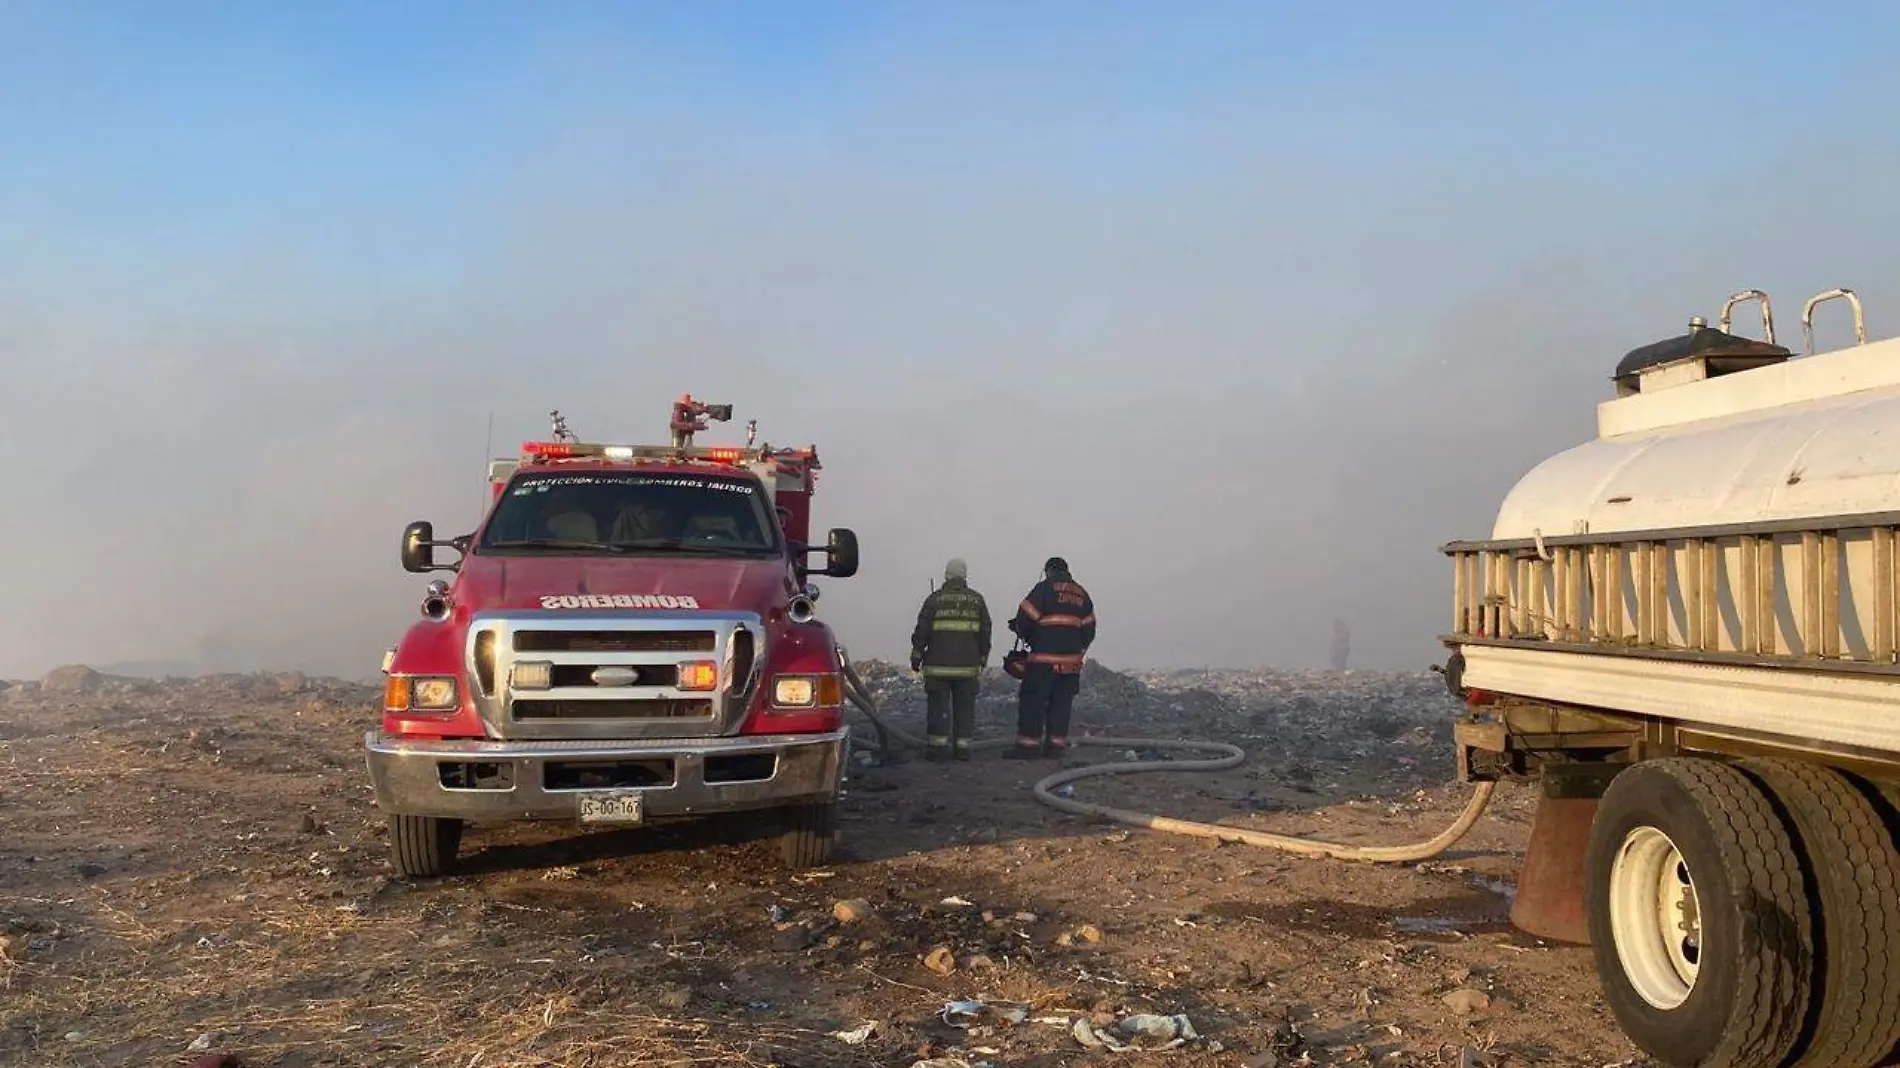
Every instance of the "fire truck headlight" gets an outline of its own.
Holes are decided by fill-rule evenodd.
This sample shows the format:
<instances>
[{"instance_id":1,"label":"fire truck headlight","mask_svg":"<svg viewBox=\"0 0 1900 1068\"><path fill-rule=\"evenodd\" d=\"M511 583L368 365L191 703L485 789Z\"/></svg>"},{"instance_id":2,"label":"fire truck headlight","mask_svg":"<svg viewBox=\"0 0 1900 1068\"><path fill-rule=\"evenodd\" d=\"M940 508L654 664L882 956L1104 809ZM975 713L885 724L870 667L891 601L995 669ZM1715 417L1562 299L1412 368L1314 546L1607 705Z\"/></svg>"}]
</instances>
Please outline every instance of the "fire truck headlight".
<instances>
[{"instance_id":1,"label":"fire truck headlight","mask_svg":"<svg viewBox=\"0 0 1900 1068\"><path fill-rule=\"evenodd\" d=\"M773 704L783 708L798 708L829 707L837 705L840 701L841 687L836 674L780 676L774 681Z\"/></svg>"},{"instance_id":2,"label":"fire truck headlight","mask_svg":"<svg viewBox=\"0 0 1900 1068\"><path fill-rule=\"evenodd\" d=\"M811 679L807 677L780 677L775 682L774 703L783 707L810 707L815 696L815 688Z\"/></svg>"},{"instance_id":3,"label":"fire truck headlight","mask_svg":"<svg viewBox=\"0 0 1900 1068\"><path fill-rule=\"evenodd\" d=\"M458 698L456 680L451 677L418 677L413 680L413 705L417 710L442 711L456 708Z\"/></svg>"}]
</instances>

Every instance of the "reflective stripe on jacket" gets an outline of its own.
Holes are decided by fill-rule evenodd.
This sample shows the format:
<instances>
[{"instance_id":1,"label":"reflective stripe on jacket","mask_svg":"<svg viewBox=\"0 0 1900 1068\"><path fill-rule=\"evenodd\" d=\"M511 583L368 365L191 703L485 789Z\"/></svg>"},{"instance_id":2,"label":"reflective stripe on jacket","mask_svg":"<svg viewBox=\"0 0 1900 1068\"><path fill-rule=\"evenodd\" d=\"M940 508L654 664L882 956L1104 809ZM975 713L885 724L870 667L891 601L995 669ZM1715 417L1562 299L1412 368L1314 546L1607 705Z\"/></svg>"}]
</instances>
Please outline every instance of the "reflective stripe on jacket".
<instances>
[{"instance_id":1,"label":"reflective stripe on jacket","mask_svg":"<svg viewBox=\"0 0 1900 1068\"><path fill-rule=\"evenodd\" d=\"M911 640L913 656L921 661L923 674L928 677L978 677L989 655L991 640L991 618L984 598L962 580L952 579L930 594L922 603Z\"/></svg>"},{"instance_id":2,"label":"reflective stripe on jacket","mask_svg":"<svg viewBox=\"0 0 1900 1068\"><path fill-rule=\"evenodd\" d=\"M1030 647L1029 663L1048 665L1059 673L1075 673L1081 670L1086 654L1096 635L1096 621L1092 599L1086 589L1066 573L1059 573L1038 583L1020 603L1010 626Z\"/></svg>"}]
</instances>

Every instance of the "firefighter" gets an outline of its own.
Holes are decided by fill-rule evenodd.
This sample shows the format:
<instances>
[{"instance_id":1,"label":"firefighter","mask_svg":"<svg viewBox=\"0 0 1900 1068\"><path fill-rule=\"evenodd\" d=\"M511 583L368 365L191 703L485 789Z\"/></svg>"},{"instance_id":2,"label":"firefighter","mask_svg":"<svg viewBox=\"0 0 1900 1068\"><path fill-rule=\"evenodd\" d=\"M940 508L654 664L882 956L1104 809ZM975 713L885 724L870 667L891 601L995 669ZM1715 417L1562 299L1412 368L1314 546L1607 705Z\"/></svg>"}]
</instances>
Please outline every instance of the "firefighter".
<instances>
[{"instance_id":1,"label":"firefighter","mask_svg":"<svg viewBox=\"0 0 1900 1068\"><path fill-rule=\"evenodd\" d=\"M1096 619L1090 594L1071 575L1066 560L1053 556L1044 564L1044 576L1022 601L1008 626L1030 649L1020 687L1017 738L1006 758L1017 759L1057 756L1067 751L1070 717L1087 651L1096 636Z\"/></svg>"},{"instance_id":2,"label":"firefighter","mask_svg":"<svg viewBox=\"0 0 1900 1068\"><path fill-rule=\"evenodd\" d=\"M911 669L923 674L927 699L927 758L933 761L968 760L974 729L975 704L980 686L980 674L990 652L992 621L983 596L969 586L967 564L961 559L951 559L944 568L944 584L930 593L922 604L911 639Z\"/></svg>"}]
</instances>

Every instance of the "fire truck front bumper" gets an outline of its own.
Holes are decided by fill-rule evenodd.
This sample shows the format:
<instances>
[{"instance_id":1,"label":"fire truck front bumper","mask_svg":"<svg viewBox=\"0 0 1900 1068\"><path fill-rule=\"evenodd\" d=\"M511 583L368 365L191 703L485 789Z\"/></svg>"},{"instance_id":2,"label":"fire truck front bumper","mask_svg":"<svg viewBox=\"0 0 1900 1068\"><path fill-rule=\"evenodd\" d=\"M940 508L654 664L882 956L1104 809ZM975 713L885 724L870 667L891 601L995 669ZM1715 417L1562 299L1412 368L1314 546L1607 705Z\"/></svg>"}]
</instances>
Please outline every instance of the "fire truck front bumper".
<instances>
[{"instance_id":1,"label":"fire truck front bumper","mask_svg":"<svg viewBox=\"0 0 1900 1068\"><path fill-rule=\"evenodd\" d=\"M777 807L834 798L843 777L849 728L823 734L757 735L694 740L558 741L413 740L369 730L365 737L368 768L378 807L389 813L477 820L536 819L625 822Z\"/></svg>"}]
</instances>

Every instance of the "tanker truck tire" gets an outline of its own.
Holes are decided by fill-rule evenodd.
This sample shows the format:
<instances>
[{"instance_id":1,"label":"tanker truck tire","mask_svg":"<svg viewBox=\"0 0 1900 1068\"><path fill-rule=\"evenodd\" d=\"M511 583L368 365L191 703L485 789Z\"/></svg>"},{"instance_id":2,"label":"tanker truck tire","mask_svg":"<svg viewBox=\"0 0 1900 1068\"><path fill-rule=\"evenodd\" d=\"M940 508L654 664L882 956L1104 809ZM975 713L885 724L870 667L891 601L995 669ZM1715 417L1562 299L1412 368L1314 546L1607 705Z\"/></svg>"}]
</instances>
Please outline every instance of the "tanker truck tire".
<instances>
[{"instance_id":1,"label":"tanker truck tire","mask_svg":"<svg viewBox=\"0 0 1900 1068\"><path fill-rule=\"evenodd\" d=\"M1778 1068L1798 1046L1810 1009L1815 956L1814 927L1797 849L1766 793L1738 769L1712 760L1667 758L1637 763L1611 780L1594 819L1586 857L1586 909L1596 967L1606 1001L1623 1032L1648 1055L1672 1068Z\"/></svg>"},{"instance_id":2,"label":"tanker truck tire","mask_svg":"<svg viewBox=\"0 0 1900 1068\"><path fill-rule=\"evenodd\" d=\"M1760 759L1740 761L1739 767L1778 800L1801 853L1819 911L1812 1036L1792 1068L1867 1068L1884 1063L1900 1038L1900 900L1900 858L1881 812L1844 775L1822 765L1798 760Z\"/></svg>"},{"instance_id":3,"label":"tanker truck tire","mask_svg":"<svg viewBox=\"0 0 1900 1068\"><path fill-rule=\"evenodd\" d=\"M779 838L778 847L781 863L791 870L800 871L824 865L831 859L836 844L836 801L827 801L820 803L796 805L783 810L783 830Z\"/></svg>"},{"instance_id":4,"label":"tanker truck tire","mask_svg":"<svg viewBox=\"0 0 1900 1068\"><path fill-rule=\"evenodd\" d=\"M448 874L454 870L463 829L463 821L459 819L393 814L388 817L389 838L393 865L402 876L413 878L433 878Z\"/></svg>"}]
</instances>

